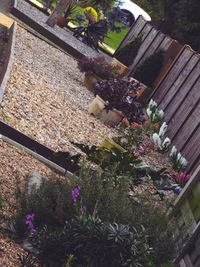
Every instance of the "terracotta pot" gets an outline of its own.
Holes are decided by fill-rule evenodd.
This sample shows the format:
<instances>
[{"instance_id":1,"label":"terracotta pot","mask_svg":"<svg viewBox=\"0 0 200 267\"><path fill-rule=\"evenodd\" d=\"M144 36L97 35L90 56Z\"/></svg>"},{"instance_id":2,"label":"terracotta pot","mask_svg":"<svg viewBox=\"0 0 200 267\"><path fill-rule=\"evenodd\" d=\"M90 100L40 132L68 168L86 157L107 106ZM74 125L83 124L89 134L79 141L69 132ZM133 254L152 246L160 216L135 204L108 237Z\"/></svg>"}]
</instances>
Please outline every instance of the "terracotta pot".
<instances>
[{"instance_id":1,"label":"terracotta pot","mask_svg":"<svg viewBox=\"0 0 200 267\"><path fill-rule=\"evenodd\" d=\"M84 79L84 84L87 89L91 91L94 91L95 84L102 79L94 74L90 74L86 73Z\"/></svg>"},{"instance_id":2,"label":"terracotta pot","mask_svg":"<svg viewBox=\"0 0 200 267\"><path fill-rule=\"evenodd\" d=\"M114 57L111 63L112 66L117 66L117 71L120 77L121 76L126 76L124 75L128 74L129 70L129 68L125 65L119 61L115 58Z\"/></svg>"},{"instance_id":3,"label":"terracotta pot","mask_svg":"<svg viewBox=\"0 0 200 267\"><path fill-rule=\"evenodd\" d=\"M98 118L102 117L101 116L101 114L104 108L105 108L106 102L101 98L97 95L94 100L90 103L89 108L88 110L90 114L92 114Z\"/></svg>"},{"instance_id":4,"label":"terracotta pot","mask_svg":"<svg viewBox=\"0 0 200 267\"><path fill-rule=\"evenodd\" d=\"M122 121L123 117L123 113L120 111L116 109L113 109L108 111L105 109L103 109L100 117L101 121L105 123L105 124L113 127L117 125Z\"/></svg>"},{"instance_id":5,"label":"terracotta pot","mask_svg":"<svg viewBox=\"0 0 200 267\"><path fill-rule=\"evenodd\" d=\"M62 28L65 28L63 27L67 26L67 19L66 21L65 17L59 17L57 20L57 25Z\"/></svg>"}]
</instances>

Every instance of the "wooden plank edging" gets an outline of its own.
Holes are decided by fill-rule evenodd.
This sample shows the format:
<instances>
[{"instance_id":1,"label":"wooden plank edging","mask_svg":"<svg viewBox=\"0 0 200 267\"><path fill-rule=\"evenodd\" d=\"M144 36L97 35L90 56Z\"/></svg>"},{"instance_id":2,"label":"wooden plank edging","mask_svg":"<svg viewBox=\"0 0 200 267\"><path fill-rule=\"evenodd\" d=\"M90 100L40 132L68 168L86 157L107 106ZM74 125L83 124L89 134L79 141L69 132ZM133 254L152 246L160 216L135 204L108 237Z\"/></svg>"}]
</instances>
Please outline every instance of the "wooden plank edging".
<instances>
[{"instance_id":1,"label":"wooden plank edging","mask_svg":"<svg viewBox=\"0 0 200 267\"><path fill-rule=\"evenodd\" d=\"M14 52L16 37L16 28L17 24L18 23L14 22L9 30L9 38L7 50L5 61L3 66L3 70L0 79L0 103L2 102L4 93L6 88L7 83L10 77L10 74L12 66L14 56Z\"/></svg>"}]
</instances>

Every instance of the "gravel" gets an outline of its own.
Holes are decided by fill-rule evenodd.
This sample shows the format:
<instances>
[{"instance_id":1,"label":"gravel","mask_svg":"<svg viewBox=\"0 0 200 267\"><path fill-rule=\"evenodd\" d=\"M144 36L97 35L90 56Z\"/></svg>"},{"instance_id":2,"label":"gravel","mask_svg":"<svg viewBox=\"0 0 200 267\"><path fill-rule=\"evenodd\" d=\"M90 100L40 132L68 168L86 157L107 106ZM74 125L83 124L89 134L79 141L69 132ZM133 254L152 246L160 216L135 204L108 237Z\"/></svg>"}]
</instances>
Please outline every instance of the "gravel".
<instances>
[{"instance_id":1,"label":"gravel","mask_svg":"<svg viewBox=\"0 0 200 267\"><path fill-rule=\"evenodd\" d=\"M14 213L13 205L15 205L15 194L16 186L22 184L26 183L28 173L32 170L35 170L41 173L42 175L47 176L52 174L52 171L42 163L38 161L34 158L23 151L9 145L0 139L0 176L0 193L3 199L3 209L0 213L2 215L11 217ZM19 245L1 233L0 234L0 267L16 267L20 266L18 260L17 254L24 255L25 253ZM0 219L0 227L5 227L4 223Z\"/></svg>"},{"instance_id":2,"label":"gravel","mask_svg":"<svg viewBox=\"0 0 200 267\"><path fill-rule=\"evenodd\" d=\"M87 110L90 102L95 97L83 85L83 76L77 68L77 62L72 58L29 33L24 29L18 26L16 36L16 44L14 60L10 78L8 82L3 101L0 107L0 120L3 121L37 140L55 151L76 151L69 141L82 142L86 144L100 144L106 135L113 135L114 129L109 128L89 114ZM14 211L7 203L15 203L14 193L16 188L16 176L19 177L18 183L24 183L30 170L35 170L44 175L49 175L52 171L43 164L24 152L11 146L0 140L0 180L1 178L0 192L3 197L5 205L3 212L4 215L11 216ZM24 252L17 243L0 234L0 267L15 267L19 266L17 254L24 254Z\"/></svg>"},{"instance_id":3,"label":"gravel","mask_svg":"<svg viewBox=\"0 0 200 267\"><path fill-rule=\"evenodd\" d=\"M92 93L83 86L83 74L79 72L76 61L67 55L34 36L22 28L17 27L15 57L10 79L8 83L0 111L0 119L50 148L57 151L75 150L69 141L82 142L86 144L97 144L101 143L105 136L113 133L113 129L107 127L88 113L88 106L94 97Z\"/></svg>"}]
</instances>

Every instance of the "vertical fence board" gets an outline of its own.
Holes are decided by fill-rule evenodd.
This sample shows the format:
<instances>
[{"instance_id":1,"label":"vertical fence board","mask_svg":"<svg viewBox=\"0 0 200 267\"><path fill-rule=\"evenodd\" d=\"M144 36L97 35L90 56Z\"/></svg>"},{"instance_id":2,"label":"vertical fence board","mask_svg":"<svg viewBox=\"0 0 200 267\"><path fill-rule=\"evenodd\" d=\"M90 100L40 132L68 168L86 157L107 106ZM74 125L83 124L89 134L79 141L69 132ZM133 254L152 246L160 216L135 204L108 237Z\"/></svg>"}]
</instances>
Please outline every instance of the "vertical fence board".
<instances>
[{"instance_id":1,"label":"vertical fence board","mask_svg":"<svg viewBox=\"0 0 200 267\"><path fill-rule=\"evenodd\" d=\"M168 107L169 108L172 114L174 112L176 108L179 104L182 98L186 95L189 90L189 88L195 81L198 77L199 76L198 71L200 71L200 66L199 64L198 68L199 69L195 68L196 64L199 60L199 58L198 57L194 55L189 61L188 63L183 70L179 75L166 94L164 99L162 101L161 105L162 109L166 111ZM173 108L173 112L172 111Z\"/></svg>"},{"instance_id":2,"label":"vertical fence board","mask_svg":"<svg viewBox=\"0 0 200 267\"><path fill-rule=\"evenodd\" d=\"M188 96L184 98L182 102L182 106L181 104L174 115L173 113L173 117L170 115L172 115L169 109L166 115L165 119L168 121L170 121L170 125L169 134L172 139L177 133L185 121L187 120L188 116L190 116L194 109L196 109L197 115L199 114L199 108L196 108L197 107L200 100L199 88L200 86L200 77L197 82L189 91L187 95ZM187 126L190 127L190 125Z\"/></svg>"},{"instance_id":3,"label":"vertical fence board","mask_svg":"<svg viewBox=\"0 0 200 267\"><path fill-rule=\"evenodd\" d=\"M135 22L132 27L124 38L116 51L121 48L123 47L137 36L142 32L143 32L143 30L145 26L148 22L144 20L142 16L139 16L137 20Z\"/></svg>"},{"instance_id":4,"label":"vertical fence board","mask_svg":"<svg viewBox=\"0 0 200 267\"><path fill-rule=\"evenodd\" d=\"M195 134L196 136L196 132L200 131L200 124L198 119L197 118L198 113L194 112L197 110L194 110L194 111L188 119L179 130L178 134L173 137L172 142L176 144L177 149L181 152L183 151L183 150L191 139L192 139ZM189 126L191 127L188 127Z\"/></svg>"},{"instance_id":5,"label":"vertical fence board","mask_svg":"<svg viewBox=\"0 0 200 267\"><path fill-rule=\"evenodd\" d=\"M193 52L187 49L184 49L178 57L173 66L169 72L166 76L157 87L153 97L159 105L162 101L170 88L175 82L177 78L183 70L189 59L192 57L193 53Z\"/></svg>"}]
</instances>

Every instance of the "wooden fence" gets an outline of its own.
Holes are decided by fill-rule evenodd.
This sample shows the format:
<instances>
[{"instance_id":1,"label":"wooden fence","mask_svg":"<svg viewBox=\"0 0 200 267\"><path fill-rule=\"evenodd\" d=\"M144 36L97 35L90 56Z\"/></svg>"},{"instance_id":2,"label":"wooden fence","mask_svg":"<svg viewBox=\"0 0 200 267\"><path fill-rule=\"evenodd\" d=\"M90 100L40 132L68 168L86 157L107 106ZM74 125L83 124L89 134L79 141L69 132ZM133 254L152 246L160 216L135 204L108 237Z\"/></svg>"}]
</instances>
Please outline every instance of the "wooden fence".
<instances>
[{"instance_id":1,"label":"wooden fence","mask_svg":"<svg viewBox=\"0 0 200 267\"><path fill-rule=\"evenodd\" d=\"M173 210L171 214L176 224L176 228L175 235L176 241L177 257L176 262L178 266L183 267L200 267L200 165L194 173L186 186L181 193L177 199Z\"/></svg>"},{"instance_id":2,"label":"wooden fence","mask_svg":"<svg viewBox=\"0 0 200 267\"><path fill-rule=\"evenodd\" d=\"M185 156L189 163L187 171L191 173L200 165L200 56L188 46L185 45L163 78L158 85L153 94L152 97L158 104L161 109L165 112L165 118L164 118L168 125L168 134L171 139L173 144L176 145L177 149Z\"/></svg>"},{"instance_id":3,"label":"wooden fence","mask_svg":"<svg viewBox=\"0 0 200 267\"><path fill-rule=\"evenodd\" d=\"M117 50L123 47L137 36L140 34L143 34L141 47L140 48L136 57L134 60L133 64L129 67L130 71L130 76L133 71L133 69L140 65L143 62L150 56L161 49L166 52L172 44L174 40L156 29L148 22L141 16L139 16L137 20L135 22L133 26L123 40Z\"/></svg>"}]
</instances>

